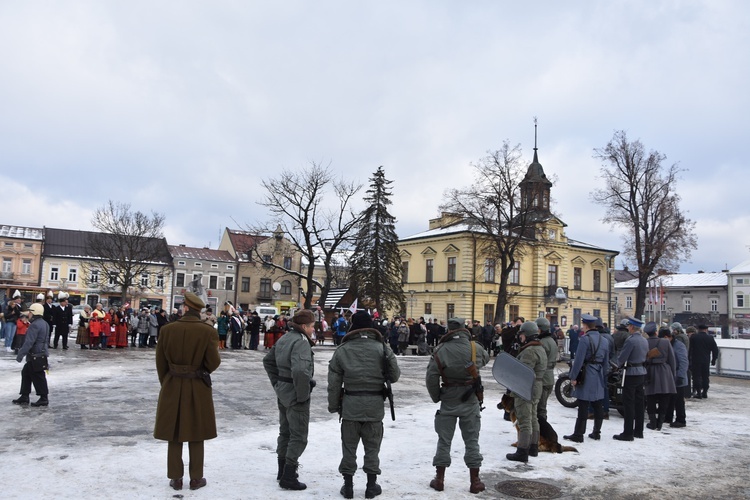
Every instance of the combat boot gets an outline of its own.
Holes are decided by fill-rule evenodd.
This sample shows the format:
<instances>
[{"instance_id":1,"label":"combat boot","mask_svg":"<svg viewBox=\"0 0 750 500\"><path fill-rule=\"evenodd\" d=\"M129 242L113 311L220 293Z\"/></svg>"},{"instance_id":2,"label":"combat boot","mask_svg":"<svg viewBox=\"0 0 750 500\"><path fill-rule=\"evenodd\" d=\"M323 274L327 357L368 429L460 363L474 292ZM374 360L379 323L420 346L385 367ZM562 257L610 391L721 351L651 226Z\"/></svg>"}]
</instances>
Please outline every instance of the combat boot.
<instances>
[{"instance_id":1,"label":"combat boot","mask_svg":"<svg viewBox=\"0 0 750 500\"><path fill-rule=\"evenodd\" d=\"M537 457L538 455L538 451L539 433L537 430L536 432L532 432L531 438L531 442L529 446L529 456L532 457Z\"/></svg>"},{"instance_id":2,"label":"combat boot","mask_svg":"<svg viewBox=\"0 0 750 500\"><path fill-rule=\"evenodd\" d=\"M285 463L284 470L281 478L279 484L283 489L292 490L302 490L306 489L306 484L302 483L298 480L297 470L298 466L289 463Z\"/></svg>"},{"instance_id":3,"label":"combat boot","mask_svg":"<svg viewBox=\"0 0 750 500\"><path fill-rule=\"evenodd\" d=\"M485 487L484 483L480 480L479 475L479 468L470 468L470 487L469 492L475 494L484 491Z\"/></svg>"},{"instance_id":4,"label":"combat boot","mask_svg":"<svg viewBox=\"0 0 750 500\"><path fill-rule=\"evenodd\" d=\"M436 466L436 475L434 479L430 483L430 487L438 491L444 491L444 479L446 466Z\"/></svg>"},{"instance_id":5,"label":"combat boot","mask_svg":"<svg viewBox=\"0 0 750 500\"><path fill-rule=\"evenodd\" d=\"M285 465L286 459L284 458L278 458L278 464L277 481L280 481L282 477Z\"/></svg>"},{"instance_id":6,"label":"combat boot","mask_svg":"<svg viewBox=\"0 0 750 500\"><path fill-rule=\"evenodd\" d=\"M506 454L506 459L513 461L528 462L529 450L531 439L531 433L521 432L517 444L517 448L515 453Z\"/></svg>"},{"instance_id":7,"label":"combat boot","mask_svg":"<svg viewBox=\"0 0 750 500\"><path fill-rule=\"evenodd\" d=\"M20 397L12 401L13 404L19 404L17 405L25 404L29 404L30 400L28 395L21 395Z\"/></svg>"},{"instance_id":8,"label":"combat boot","mask_svg":"<svg viewBox=\"0 0 750 500\"><path fill-rule=\"evenodd\" d=\"M347 499L352 499L354 495L353 494L353 476L350 474L343 474L344 481L344 485L341 487L340 492L343 497Z\"/></svg>"},{"instance_id":9,"label":"combat boot","mask_svg":"<svg viewBox=\"0 0 750 500\"><path fill-rule=\"evenodd\" d=\"M365 494L365 498L370 499L376 497L382 493L382 489L377 482L377 474L367 473L367 484Z\"/></svg>"}]
</instances>

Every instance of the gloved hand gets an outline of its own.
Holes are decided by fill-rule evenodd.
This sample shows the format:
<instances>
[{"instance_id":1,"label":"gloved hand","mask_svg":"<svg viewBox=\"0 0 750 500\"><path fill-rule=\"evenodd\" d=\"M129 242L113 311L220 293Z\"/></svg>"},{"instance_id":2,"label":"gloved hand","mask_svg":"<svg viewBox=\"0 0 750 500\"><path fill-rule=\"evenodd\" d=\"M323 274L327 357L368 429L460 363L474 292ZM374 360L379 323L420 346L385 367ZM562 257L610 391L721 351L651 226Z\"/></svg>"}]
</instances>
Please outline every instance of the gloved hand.
<instances>
[{"instance_id":1,"label":"gloved hand","mask_svg":"<svg viewBox=\"0 0 750 500\"><path fill-rule=\"evenodd\" d=\"M316 387L317 383L314 379L310 379L309 383L310 387L310 391L312 392L312 390Z\"/></svg>"},{"instance_id":2,"label":"gloved hand","mask_svg":"<svg viewBox=\"0 0 750 500\"><path fill-rule=\"evenodd\" d=\"M712 360L711 362L711 366L715 366L716 362L716 360Z\"/></svg>"}]
</instances>

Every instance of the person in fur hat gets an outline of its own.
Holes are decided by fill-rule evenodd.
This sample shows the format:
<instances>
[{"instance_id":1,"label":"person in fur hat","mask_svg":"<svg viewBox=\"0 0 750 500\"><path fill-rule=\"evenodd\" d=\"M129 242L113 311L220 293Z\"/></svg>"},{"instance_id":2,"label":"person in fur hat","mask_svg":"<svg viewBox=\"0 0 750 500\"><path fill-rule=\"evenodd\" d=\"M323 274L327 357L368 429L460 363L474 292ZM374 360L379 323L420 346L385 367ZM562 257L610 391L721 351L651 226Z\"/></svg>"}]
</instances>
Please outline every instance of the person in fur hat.
<instances>
[{"instance_id":1,"label":"person in fur hat","mask_svg":"<svg viewBox=\"0 0 750 500\"><path fill-rule=\"evenodd\" d=\"M395 356L379 331L373 327L372 319L366 311L359 311L353 315L351 329L344 337L329 362L328 379L328 411L341 414L342 459L338 471L343 475L344 483L340 492L346 498L353 498L353 477L357 469L356 450L361 440L364 448L364 471L367 475L366 498L373 498L381 493L382 489L377 483L377 477L381 472L379 458L379 452L383 436L384 400L384 364L387 369L390 382L396 382L400 376L400 370Z\"/></svg>"}]
</instances>

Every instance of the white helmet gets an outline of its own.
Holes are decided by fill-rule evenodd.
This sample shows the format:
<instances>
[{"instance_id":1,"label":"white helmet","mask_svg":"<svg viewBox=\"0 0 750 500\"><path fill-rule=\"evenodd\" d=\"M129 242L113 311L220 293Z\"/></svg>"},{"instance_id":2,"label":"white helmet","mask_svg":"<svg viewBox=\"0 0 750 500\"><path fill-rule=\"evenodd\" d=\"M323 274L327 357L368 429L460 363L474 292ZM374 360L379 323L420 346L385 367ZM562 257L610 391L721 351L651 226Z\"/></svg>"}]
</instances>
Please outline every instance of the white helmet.
<instances>
[{"instance_id":1,"label":"white helmet","mask_svg":"<svg viewBox=\"0 0 750 500\"><path fill-rule=\"evenodd\" d=\"M42 316L44 313L44 308L41 304L37 303L33 303L29 308L29 310L33 316Z\"/></svg>"}]
</instances>

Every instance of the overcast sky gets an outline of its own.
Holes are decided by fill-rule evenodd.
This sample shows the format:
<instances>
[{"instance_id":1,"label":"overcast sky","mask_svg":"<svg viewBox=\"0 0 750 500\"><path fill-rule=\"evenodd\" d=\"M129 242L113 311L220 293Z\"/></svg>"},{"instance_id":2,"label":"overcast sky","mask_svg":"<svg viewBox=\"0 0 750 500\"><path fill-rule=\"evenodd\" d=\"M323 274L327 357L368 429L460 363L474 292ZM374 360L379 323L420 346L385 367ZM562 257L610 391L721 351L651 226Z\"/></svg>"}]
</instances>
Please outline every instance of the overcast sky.
<instances>
[{"instance_id":1,"label":"overcast sky","mask_svg":"<svg viewBox=\"0 0 750 500\"><path fill-rule=\"evenodd\" d=\"M686 170L677 186L690 217L696 222L699 248L681 272L717 271L749 259L750 232L748 148L750 77L750 3L742 1L578 1L574 2L336 1L94 1L0 2L0 195L4 208L1 224L89 229L92 211L110 200L130 202L135 210L164 212L169 243L216 247L223 228L267 220L258 181L273 178L283 169L303 169L312 162L329 163L335 174L365 183L380 164L394 184L394 213L400 237L426 230L447 188L466 185L473 178L470 164L507 140L521 145L528 161L533 156L533 117L539 117L539 159L548 175L556 177L554 209L568 225L568 237L620 251L621 237L599 221L605 211L591 202L589 194L602 185L592 149L603 147L620 128Z\"/></svg>"}]
</instances>

